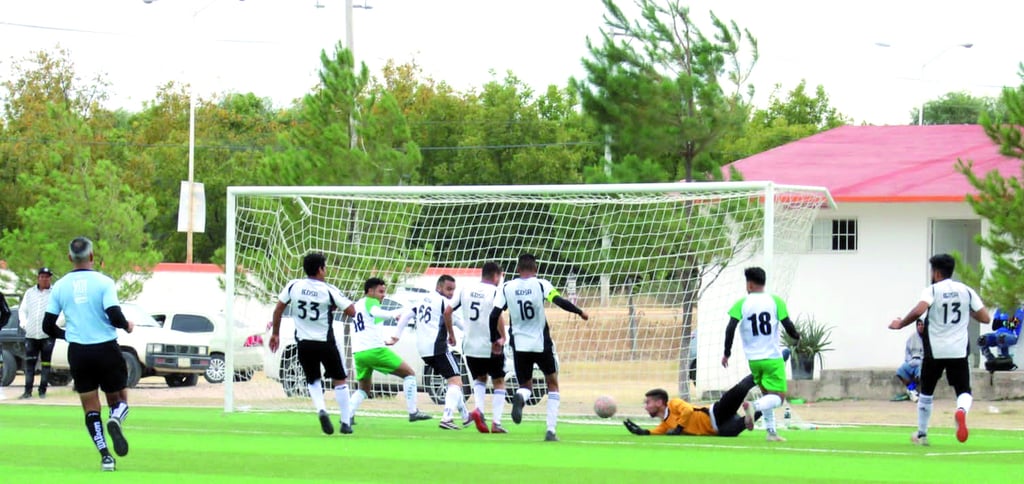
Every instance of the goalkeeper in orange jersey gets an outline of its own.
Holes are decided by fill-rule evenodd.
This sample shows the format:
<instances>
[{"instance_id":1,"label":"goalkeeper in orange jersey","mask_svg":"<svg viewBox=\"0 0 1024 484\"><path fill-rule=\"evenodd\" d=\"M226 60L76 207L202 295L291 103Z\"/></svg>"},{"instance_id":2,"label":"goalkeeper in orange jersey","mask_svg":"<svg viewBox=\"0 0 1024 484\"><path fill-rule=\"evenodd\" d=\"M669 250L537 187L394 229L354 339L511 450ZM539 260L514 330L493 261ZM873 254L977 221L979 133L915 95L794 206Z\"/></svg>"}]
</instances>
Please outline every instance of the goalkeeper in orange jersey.
<instances>
[{"instance_id":1,"label":"goalkeeper in orange jersey","mask_svg":"<svg viewBox=\"0 0 1024 484\"><path fill-rule=\"evenodd\" d=\"M645 409L652 418L660 419L659 425L651 430L644 429L627 418L624 422L626 429L636 435L682 435L736 437L744 430L753 430L754 422L761 416L761 412L753 412L750 403L745 401L746 395L755 385L752 374L742 380L723 394L721 398L709 407L697 407L680 398L670 398L664 389L652 389L645 394ZM741 407L745 410L743 416L736 414Z\"/></svg>"}]
</instances>

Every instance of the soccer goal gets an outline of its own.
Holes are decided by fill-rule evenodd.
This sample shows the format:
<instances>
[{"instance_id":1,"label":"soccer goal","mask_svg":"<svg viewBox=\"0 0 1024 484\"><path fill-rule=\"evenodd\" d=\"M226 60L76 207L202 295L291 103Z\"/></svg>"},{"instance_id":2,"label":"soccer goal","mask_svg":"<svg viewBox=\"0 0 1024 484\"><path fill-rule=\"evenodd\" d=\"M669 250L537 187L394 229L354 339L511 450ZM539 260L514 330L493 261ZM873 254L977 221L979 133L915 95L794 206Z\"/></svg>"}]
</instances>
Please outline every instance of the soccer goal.
<instances>
[{"instance_id":1,"label":"soccer goal","mask_svg":"<svg viewBox=\"0 0 1024 484\"><path fill-rule=\"evenodd\" d=\"M354 300L362 296L362 281L374 275L389 281L389 292L431 290L438 274L478 277L481 264L493 260L504 267L506 280L515 277L515 260L524 251L538 256L540 274L592 316L587 322L552 305L546 313L559 360L563 413L590 413L596 396L608 395L618 400L620 414L640 414L643 393L659 387L692 400L712 399L747 374L741 344L736 344L729 369L720 366L728 307L745 293L742 269L753 264L767 269L769 291L786 296L800 256L808 249L811 225L818 211L835 206L826 188L755 182L709 182L703 183L519 186L373 187L229 187L227 195L226 283L228 315L238 300L260 300L267 305L266 322L274 296L289 279L302 277L301 258L309 251L320 251L328 256L328 279ZM247 382L225 382L225 410L252 409L309 408L301 375L294 354L287 348L265 358L265 371ZM419 373L420 408L434 412L431 375ZM382 409L404 409L400 390L395 399L375 398ZM377 396L389 395L389 378L376 373ZM347 348L347 326L339 321L334 332ZM226 355L229 375L234 356ZM423 362L408 360L416 370ZM534 391L542 399L542 383Z\"/></svg>"}]
</instances>

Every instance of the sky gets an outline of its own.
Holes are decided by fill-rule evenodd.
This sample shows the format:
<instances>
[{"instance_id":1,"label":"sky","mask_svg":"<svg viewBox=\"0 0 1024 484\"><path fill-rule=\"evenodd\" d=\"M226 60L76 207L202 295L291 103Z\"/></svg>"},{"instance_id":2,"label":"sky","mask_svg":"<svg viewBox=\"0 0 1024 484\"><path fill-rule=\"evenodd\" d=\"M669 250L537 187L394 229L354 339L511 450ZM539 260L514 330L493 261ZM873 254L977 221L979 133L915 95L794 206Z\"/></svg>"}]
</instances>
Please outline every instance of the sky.
<instances>
[{"instance_id":1,"label":"sky","mask_svg":"<svg viewBox=\"0 0 1024 484\"><path fill-rule=\"evenodd\" d=\"M787 92L804 78L811 87L822 85L835 108L858 123L909 124L912 108L950 91L965 91L977 96L997 96L1001 87L1022 85L1018 65L1024 58L1024 30L1017 25L1024 16L1024 2L977 0L967 2L901 0L844 2L799 0L683 0L697 21L707 26L710 11L749 30L759 41L760 57L750 80L756 88L755 104L763 107L777 83ZM0 0L0 77L9 78L12 59L22 59L34 51L66 47L83 80L102 74L111 83L109 107L137 110L167 81L193 82L197 93L252 92L284 107L316 85L320 51L345 38L345 0L101 0ZM426 75L462 90L477 87L510 71L539 92L551 84L564 86L570 77L585 78L580 59L587 57L586 40L599 38L605 10L601 0L354 0L353 15L353 50L375 75L389 58L401 63L416 61ZM618 2L628 15L637 12L632 0Z\"/></svg>"}]
</instances>

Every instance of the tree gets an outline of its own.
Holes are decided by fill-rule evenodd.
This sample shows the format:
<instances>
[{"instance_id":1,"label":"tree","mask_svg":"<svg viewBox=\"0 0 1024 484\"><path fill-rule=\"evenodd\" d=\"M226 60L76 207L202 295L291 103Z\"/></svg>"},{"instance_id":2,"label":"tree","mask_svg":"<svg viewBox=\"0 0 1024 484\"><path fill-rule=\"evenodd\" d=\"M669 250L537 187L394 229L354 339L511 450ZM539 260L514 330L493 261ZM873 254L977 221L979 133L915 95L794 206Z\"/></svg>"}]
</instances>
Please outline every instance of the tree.
<instances>
[{"instance_id":1,"label":"tree","mask_svg":"<svg viewBox=\"0 0 1024 484\"><path fill-rule=\"evenodd\" d=\"M629 20L612 0L603 0L607 10L601 44L587 41L592 58L582 60L588 75L586 81L573 81L581 94L583 109L606 129L614 155L628 170L622 170L613 164L611 177L602 169L589 172L592 181L619 181L625 172L635 177L639 169L652 175L638 177L646 181L668 181L706 179L719 177L719 167L708 154L723 135L739 128L747 117L751 87L744 96L743 89L758 56L756 39L732 22L727 24L711 14L713 36L705 36L686 8L676 0L665 0L664 5L652 0L637 0L642 20Z\"/></svg>"},{"instance_id":2,"label":"tree","mask_svg":"<svg viewBox=\"0 0 1024 484\"><path fill-rule=\"evenodd\" d=\"M989 307L999 307L1009 310L1021 305L1024 292L1024 201L1024 189L1020 181L1024 174L1024 164L1018 177L1005 177L995 170L983 175L975 174L972 160L958 160L957 168L977 191L977 195L968 195L967 200L977 214L991 222L988 234L978 238L979 245L991 254L993 265L965 271L969 277L981 280L981 290ZM1019 74L1023 84L1015 88L1004 88L999 100L1005 107L1005 115L997 118L982 110L981 124L989 138L1000 147L1000 151L1003 155L1024 160L1024 139L1021 134L1024 129L1024 63L1020 63Z\"/></svg>"},{"instance_id":3,"label":"tree","mask_svg":"<svg viewBox=\"0 0 1024 484\"><path fill-rule=\"evenodd\" d=\"M0 248L10 269L18 275L17 288L21 292L35 281L34 270L44 265L58 270L67 259L67 243L76 236L87 236L94 241L96 267L119 282L121 298L129 300L141 290L141 285L162 255L152 247L144 226L157 212L153 198L138 194L121 181L121 169L108 160L93 160L88 145L69 146L71 166L64 170L54 169L40 173L21 173L17 183L38 196L35 202L18 209L18 228L4 229L0 238ZM84 130L83 136L89 135L83 121L75 118L75 114L62 109L52 109L50 123L71 126L72 131Z\"/></svg>"},{"instance_id":4,"label":"tree","mask_svg":"<svg viewBox=\"0 0 1024 484\"><path fill-rule=\"evenodd\" d=\"M966 92L950 92L936 99L930 100L925 103L923 120L926 125L978 124L982 114L986 113L990 116L996 116L1003 111L999 101L990 97L976 97ZM918 124L920 108L916 107L910 112L911 124Z\"/></svg>"},{"instance_id":5,"label":"tree","mask_svg":"<svg viewBox=\"0 0 1024 484\"><path fill-rule=\"evenodd\" d=\"M721 160L727 163L741 159L823 131L849 123L848 119L831 106L829 98L822 86L818 85L812 98L807 92L806 81L802 80L794 89L788 92L784 98L780 96L782 86L777 84L769 99L768 108L756 110L742 131L727 134L720 145Z\"/></svg>"},{"instance_id":6,"label":"tree","mask_svg":"<svg viewBox=\"0 0 1024 484\"><path fill-rule=\"evenodd\" d=\"M714 151L724 136L739 130L748 118L752 86L743 91L758 55L756 38L733 22L726 23L711 13L712 36L705 35L687 9L675 0L637 0L642 19L629 20L612 0L604 0L607 12L600 46L587 39L591 57L582 61L589 77L573 83L581 92L583 109L605 129L617 163L588 170L589 181L689 181L721 178L721 161ZM629 227L635 213L610 207L591 215L591 231L602 236L601 245L574 250L576 265L588 269L587 277L617 275L619 286L628 290L631 316L637 313L633 305L635 292L670 286L670 304L680 306L682 336L677 357L679 393L688 398L687 370L694 312L705 277L728 264L734 254L746 247L754 233L743 228L758 219L758 207L736 211L734 205L753 201L725 201L721 203L672 203L657 207L643 219L650 229L666 234L654 244L667 252L655 254L638 253L631 233L616 232L615 227ZM700 241L686 235L701 226ZM601 263L609 254L614 254L609 263ZM638 323L631 317L631 329ZM746 214L734 218L730 213Z\"/></svg>"}]
</instances>

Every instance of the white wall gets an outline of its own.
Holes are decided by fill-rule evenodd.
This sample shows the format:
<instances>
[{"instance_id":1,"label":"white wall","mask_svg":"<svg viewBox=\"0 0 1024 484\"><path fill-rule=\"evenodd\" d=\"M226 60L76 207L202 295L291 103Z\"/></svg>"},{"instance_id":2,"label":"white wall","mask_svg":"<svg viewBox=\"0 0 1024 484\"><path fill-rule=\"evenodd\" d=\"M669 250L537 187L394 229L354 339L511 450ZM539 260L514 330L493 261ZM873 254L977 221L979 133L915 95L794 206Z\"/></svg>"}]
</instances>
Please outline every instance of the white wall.
<instances>
[{"instance_id":1,"label":"white wall","mask_svg":"<svg viewBox=\"0 0 1024 484\"><path fill-rule=\"evenodd\" d=\"M177 310L199 311L218 313L223 311L226 303L226 294L220 287L219 278L223 278L223 273L203 271L163 270L159 264L150 279L145 282L141 294L132 301L150 312ZM263 327L271 318L273 306L263 304L258 301L237 297L234 302L234 311L235 317L244 319L250 325ZM196 268L202 268L207 266L197 264Z\"/></svg>"},{"instance_id":2,"label":"white wall","mask_svg":"<svg viewBox=\"0 0 1024 484\"><path fill-rule=\"evenodd\" d=\"M809 313L835 327L832 338L835 350L824 355L826 368L896 367L902 362L904 345L912 326L897 332L886 328L893 318L905 315L916 303L921 290L929 283L928 259L931 255L929 238L930 222L934 219L978 219L966 203L843 203L837 210L822 212L821 216L831 218L855 218L858 222L858 251L846 253L838 252L807 254L800 259L797 275L788 300L791 314Z\"/></svg>"}]
</instances>

